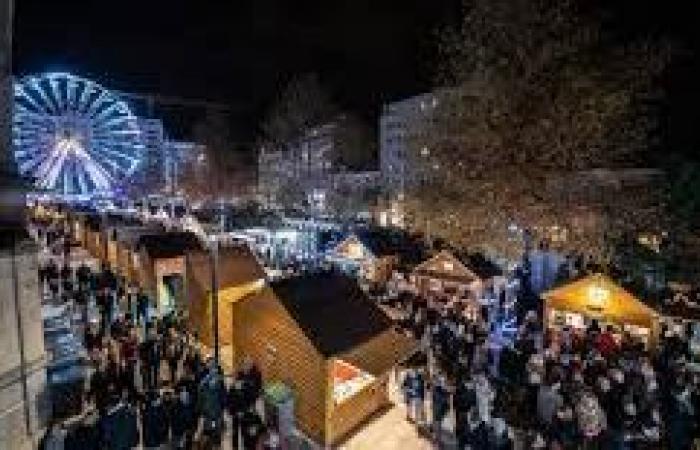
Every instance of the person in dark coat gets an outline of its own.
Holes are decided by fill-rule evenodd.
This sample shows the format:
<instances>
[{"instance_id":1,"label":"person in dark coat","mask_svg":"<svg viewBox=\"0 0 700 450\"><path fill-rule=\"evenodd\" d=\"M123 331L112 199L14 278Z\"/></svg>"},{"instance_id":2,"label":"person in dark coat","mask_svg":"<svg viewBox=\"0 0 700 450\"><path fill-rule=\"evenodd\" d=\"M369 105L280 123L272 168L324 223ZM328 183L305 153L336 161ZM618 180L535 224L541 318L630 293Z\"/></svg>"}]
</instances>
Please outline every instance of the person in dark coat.
<instances>
[{"instance_id":1,"label":"person in dark coat","mask_svg":"<svg viewBox=\"0 0 700 450\"><path fill-rule=\"evenodd\" d=\"M161 344L154 330L150 328L147 332L148 336L145 341L140 345L140 352L142 367L143 384L145 389L157 389L159 380L159 376L162 354L162 349Z\"/></svg>"},{"instance_id":2,"label":"person in dark coat","mask_svg":"<svg viewBox=\"0 0 700 450\"><path fill-rule=\"evenodd\" d=\"M59 421L53 420L49 425L44 435L39 442L39 450L64 450L67 433Z\"/></svg>"},{"instance_id":3,"label":"person in dark coat","mask_svg":"<svg viewBox=\"0 0 700 450\"><path fill-rule=\"evenodd\" d=\"M232 384L229 389L227 397L227 408L231 419L233 446L236 448L241 431L241 420L243 415L246 410L246 399L242 380L236 379Z\"/></svg>"},{"instance_id":4,"label":"person in dark coat","mask_svg":"<svg viewBox=\"0 0 700 450\"><path fill-rule=\"evenodd\" d=\"M96 410L90 410L86 414L69 432L65 442L65 450L78 450L97 449L101 448L100 433L98 425L99 417Z\"/></svg>"},{"instance_id":5,"label":"person in dark coat","mask_svg":"<svg viewBox=\"0 0 700 450\"><path fill-rule=\"evenodd\" d=\"M170 375L170 383L174 385L176 380L178 365L182 357L184 349L179 335L173 331L171 331L165 350L165 357L168 363Z\"/></svg>"},{"instance_id":6,"label":"person in dark coat","mask_svg":"<svg viewBox=\"0 0 700 450\"><path fill-rule=\"evenodd\" d=\"M100 426L103 444L105 449L110 450L131 450L139 444L137 420L135 410L124 400L126 393L123 398L107 410L101 421Z\"/></svg>"},{"instance_id":7,"label":"person in dark coat","mask_svg":"<svg viewBox=\"0 0 700 450\"><path fill-rule=\"evenodd\" d=\"M209 369L207 375L201 380L198 390L198 410L203 419L202 424L202 431L206 441L213 445L220 445L223 420L223 412L226 395L224 384L218 368L213 360L209 364Z\"/></svg>"},{"instance_id":8,"label":"person in dark coat","mask_svg":"<svg viewBox=\"0 0 700 450\"><path fill-rule=\"evenodd\" d=\"M173 402L169 417L172 434L173 447L178 450L190 448L197 424L196 406L192 394L184 383L178 387L177 395Z\"/></svg>"},{"instance_id":9,"label":"person in dark coat","mask_svg":"<svg viewBox=\"0 0 700 450\"><path fill-rule=\"evenodd\" d=\"M82 262L76 271L76 276L78 284L78 289L81 291L87 291L91 273L89 267Z\"/></svg>"},{"instance_id":10,"label":"person in dark coat","mask_svg":"<svg viewBox=\"0 0 700 450\"><path fill-rule=\"evenodd\" d=\"M263 422L253 408L249 408L242 416L240 422L240 426L242 435L243 447L244 450L256 450L258 442L265 431Z\"/></svg>"},{"instance_id":11,"label":"person in dark coat","mask_svg":"<svg viewBox=\"0 0 700 450\"><path fill-rule=\"evenodd\" d=\"M692 403L692 394L687 384L682 380L678 380L671 390L666 416L668 427L668 448L671 450L687 450L691 448L696 420L696 413Z\"/></svg>"},{"instance_id":12,"label":"person in dark coat","mask_svg":"<svg viewBox=\"0 0 700 450\"><path fill-rule=\"evenodd\" d=\"M157 449L167 441L169 432L166 411L163 401L157 391L150 391L141 410L142 445L147 449Z\"/></svg>"},{"instance_id":13,"label":"person in dark coat","mask_svg":"<svg viewBox=\"0 0 700 450\"><path fill-rule=\"evenodd\" d=\"M145 324L147 321L149 302L149 298L143 290L140 290L137 296L137 310L136 321L140 326L142 319Z\"/></svg>"},{"instance_id":14,"label":"person in dark coat","mask_svg":"<svg viewBox=\"0 0 700 450\"><path fill-rule=\"evenodd\" d=\"M509 435L507 426L505 422L502 418L493 418L493 424L488 431L487 441L488 449L491 450L513 450L514 446L513 441Z\"/></svg>"},{"instance_id":15,"label":"person in dark coat","mask_svg":"<svg viewBox=\"0 0 700 450\"><path fill-rule=\"evenodd\" d=\"M449 411L450 404L449 393L447 390L445 376L439 376L436 382L432 387L431 393L432 417L432 421L433 431L438 439L441 431L443 422Z\"/></svg>"}]
</instances>

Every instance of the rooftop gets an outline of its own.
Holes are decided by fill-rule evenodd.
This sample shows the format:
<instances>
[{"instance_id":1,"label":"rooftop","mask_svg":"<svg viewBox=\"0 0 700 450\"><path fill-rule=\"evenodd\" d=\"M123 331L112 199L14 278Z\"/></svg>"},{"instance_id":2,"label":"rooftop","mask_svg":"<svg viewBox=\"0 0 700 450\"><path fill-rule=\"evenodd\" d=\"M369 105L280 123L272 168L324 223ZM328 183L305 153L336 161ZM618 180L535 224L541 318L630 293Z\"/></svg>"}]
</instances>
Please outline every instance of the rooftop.
<instances>
[{"instance_id":1,"label":"rooftop","mask_svg":"<svg viewBox=\"0 0 700 450\"><path fill-rule=\"evenodd\" d=\"M365 343L391 328L392 324L388 316L375 305L359 287L355 280L337 272L321 272L272 282L270 286L285 308L320 353L327 357L341 354Z\"/></svg>"}]
</instances>

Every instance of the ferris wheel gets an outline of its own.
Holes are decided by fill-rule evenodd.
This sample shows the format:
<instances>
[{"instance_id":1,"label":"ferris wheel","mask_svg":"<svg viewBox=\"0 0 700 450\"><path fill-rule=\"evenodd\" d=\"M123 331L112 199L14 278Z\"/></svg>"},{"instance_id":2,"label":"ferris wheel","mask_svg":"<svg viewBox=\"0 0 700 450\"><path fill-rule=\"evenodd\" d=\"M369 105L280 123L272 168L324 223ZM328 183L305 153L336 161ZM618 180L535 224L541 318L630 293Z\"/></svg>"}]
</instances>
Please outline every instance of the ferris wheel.
<instances>
[{"instance_id":1,"label":"ferris wheel","mask_svg":"<svg viewBox=\"0 0 700 450\"><path fill-rule=\"evenodd\" d=\"M94 82L66 73L48 73L23 78L15 83L14 92L13 137L15 159L20 173L33 179L36 188L67 196L89 196L97 194L109 194L127 181L142 160L144 153L144 145L138 121L128 106L114 94Z\"/></svg>"}]
</instances>

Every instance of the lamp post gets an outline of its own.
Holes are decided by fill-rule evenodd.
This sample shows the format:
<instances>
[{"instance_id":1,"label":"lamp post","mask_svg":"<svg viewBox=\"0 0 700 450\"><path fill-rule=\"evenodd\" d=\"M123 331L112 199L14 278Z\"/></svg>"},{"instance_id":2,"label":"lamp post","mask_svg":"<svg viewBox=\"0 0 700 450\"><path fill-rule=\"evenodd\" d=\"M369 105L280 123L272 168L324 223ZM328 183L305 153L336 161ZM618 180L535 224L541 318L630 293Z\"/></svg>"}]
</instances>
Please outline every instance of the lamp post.
<instances>
[{"instance_id":1,"label":"lamp post","mask_svg":"<svg viewBox=\"0 0 700 450\"><path fill-rule=\"evenodd\" d=\"M219 333L218 314L219 310L218 305L218 255L219 243L216 235L210 242L211 270L211 298L212 320L214 343L214 359L218 367L219 365Z\"/></svg>"}]
</instances>

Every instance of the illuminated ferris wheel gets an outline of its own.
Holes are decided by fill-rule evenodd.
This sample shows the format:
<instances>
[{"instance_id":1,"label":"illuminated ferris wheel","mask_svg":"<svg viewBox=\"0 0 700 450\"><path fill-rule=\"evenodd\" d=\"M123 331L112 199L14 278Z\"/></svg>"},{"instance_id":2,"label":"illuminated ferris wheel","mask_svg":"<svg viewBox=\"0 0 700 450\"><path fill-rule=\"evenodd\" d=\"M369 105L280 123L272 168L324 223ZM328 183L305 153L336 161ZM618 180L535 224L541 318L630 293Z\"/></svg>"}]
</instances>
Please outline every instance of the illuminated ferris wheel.
<instances>
[{"instance_id":1,"label":"illuminated ferris wheel","mask_svg":"<svg viewBox=\"0 0 700 450\"><path fill-rule=\"evenodd\" d=\"M89 196L97 194L110 194L133 174L143 157L144 147L139 124L129 107L114 94L94 82L66 73L49 73L35 76L28 76L15 83L14 94L13 137L15 159L21 173L33 179L37 188L68 196Z\"/></svg>"}]
</instances>

